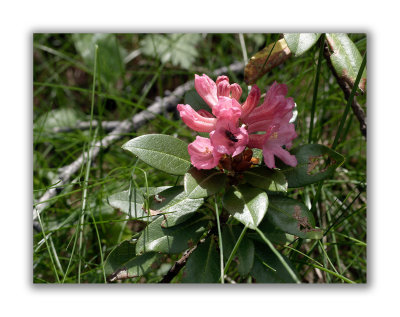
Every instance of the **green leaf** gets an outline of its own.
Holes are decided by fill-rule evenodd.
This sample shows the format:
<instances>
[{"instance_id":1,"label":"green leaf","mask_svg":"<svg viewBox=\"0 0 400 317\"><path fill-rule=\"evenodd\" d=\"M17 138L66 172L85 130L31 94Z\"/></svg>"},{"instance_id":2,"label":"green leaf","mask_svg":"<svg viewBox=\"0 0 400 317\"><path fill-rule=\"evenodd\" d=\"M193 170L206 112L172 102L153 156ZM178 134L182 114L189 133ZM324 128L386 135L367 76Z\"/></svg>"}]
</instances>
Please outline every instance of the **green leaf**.
<instances>
[{"instance_id":1,"label":"green leaf","mask_svg":"<svg viewBox=\"0 0 400 317\"><path fill-rule=\"evenodd\" d=\"M181 66L182 68L189 69L197 58L198 54L196 46L201 40L201 34L189 33L186 34L182 33L177 34L168 34L164 35L160 34L152 34L146 35L140 43L143 54L160 59L162 63L170 62L175 66Z\"/></svg>"},{"instance_id":2,"label":"green leaf","mask_svg":"<svg viewBox=\"0 0 400 317\"><path fill-rule=\"evenodd\" d=\"M353 87L359 70L361 65L362 59L361 55L356 46L351 40L345 33L329 33L325 35L331 52L330 58L338 76L340 77L350 85L350 87ZM363 91L365 91L366 79L366 68L362 75L361 80L358 87Z\"/></svg>"},{"instance_id":3,"label":"green leaf","mask_svg":"<svg viewBox=\"0 0 400 317\"><path fill-rule=\"evenodd\" d=\"M170 253L170 254L179 253L189 248L199 241L200 238L207 228L207 222L199 215L194 217L193 217L187 221L171 228L163 228L161 225L164 220L163 217L159 217L147 226L143 231L136 244L136 254L155 251L155 252Z\"/></svg>"},{"instance_id":4,"label":"green leaf","mask_svg":"<svg viewBox=\"0 0 400 317\"><path fill-rule=\"evenodd\" d=\"M283 167L282 171L285 175L288 182L288 187L293 188L300 187L315 183L328 178L333 174L334 170L344 162L344 157L331 149L325 146L317 144L307 144L292 150L291 153L296 156L298 163L297 167L289 167L279 163L278 167Z\"/></svg>"},{"instance_id":5,"label":"green leaf","mask_svg":"<svg viewBox=\"0 0 400 317\"><path fill-rule=\"evenodd\" d=\"M188 145L183 141L168 135L158 134L151 134L145 135L133 139L124 144L122 148L136 155L143 161L149 165L164 172L176 175L184 175L191 165L190 158L188 151Z\"/></svg>"},{"instance_id":6,"label":"green leaf","mask_svg":"<svg viewBox=\"0 0 400 317\"><path fill-rule=\"evenodd\" d=\"M124 276L129 278L141 276L145 274L150 270L151 266L156 260L160 256L156 253L152 252L137 256L135 252L135 243L125 240L120 244L113 249L108 256L104 264L104 269L109 281L114 279L118 276Z\"/></svg>"},{"instance_id":7,"label":"green leaf","mask_svg":"<svg viewBox=\"0 0 400 317\"><path fill-rule=\"evenodd\" d=\"M277 228L268 218L268 216L266 216L262 221L258 227L258 228L272 243L276 244L285 245L288 240L285 232ZM254 232L250 232L246 235L250 238L257 241L263 242L263 241L259 234Z\"/></svg>"},{"instance_id":8,"label":"green leaf","mask_svg":"<svg viewBox=\"0 0 400 317\"><path fill-rule=\"evenodd\" d=\"M252 229L255 229L261 221L267 211L268 203L268 196L263 190L245 185L240 185L238 186L232 186L225 194L223 198L223 205L233 217L245 225Z\"/></svg>"},{"instance_id":9,"label":"green leaf","mask_svg":"<svg viewBox=\"0 0 400 317\"><path fill-rule=\"evenodd\" d=\"M125 53L123 49L119 46L118 41L115 35L107 33L85 34L76 34L78 33L72 35L75 47L77 51L82 57L89 69L93 69L95 54L95 45L98 45L98 67L100 76L103 82L109 85L114 85L118 79L121 79L125 70L123 60Z\"/></svg>"},{"instance_id":10,"label":"green leaf","mask_svg":"<svg viewBox=\"0 0 400 317\"><path fill-rule=\"evenodd\" d=\"M134 219L139 219L145 221L151 220L155 217L149 217L148 213L144 209L144 203L148 194L149 198L155 195L171 187L172 186L163 186L161 187L138 188L134 188L130 191L128 190L116 193L108 197L108 201L109 205L127 214Z\"/></svg>"},{"instance_id":11,"label":"green leaf","mask_svg":"<svg viewBox=\"0 0 400 317\"><path fill-rule=\"evenodd\" d=\"M193 166L185 175L184 180L184 185L186 194L190 198L200 198L207 197L217 192L222 190L225 184L227 177L223 172L214 169L212 170L199 170Z\"/></svg>"},{"instance_id":12,"label":"green leaf","mask_svg":"<svg viewBox=\"0 0 400 317\"><path fill-rule=\"evenodd\" d=\"M282 196L275 196L269 195L269 203L267 216L267 220L283 231L305 239L321 239L323 235L322 229L315 229L315 220L312 214L304 204L294 199Z\"/></svg>"},{"instance_id":13,"label":"green leaf","mask_svg":"<svg viewBox=\"0 0 400 317\"><path fill-rule=\"evenodd\" d=\"M284 33L284 38L291 52L297 57L301 55L307 51L316 43L319 38L321 34L322 33Z\"/></svg>"},{"instance_id":14,"label":"green leaf","mask_svg":"<svg viewBox=\"0 0 400 317\"><path fill-rule=\"evenodd\" d=\"M273 252L264 244L259 243L255 242L255 255L254 264L252 269L251 274L257 283L294 283L294 281L286 269ZM286 257L282 255L282 256L285 261L290 267L297 276L298 274L294 267L291 263Z\"/></svg>"},{"instance_id":15,"label":"green leaf","mask_svg":"<svg viewBox=\"0 0 400 317\"><path fill-rule=\"evenodd\" d=\"M182 283L217 283L220 276L219 255L216 249L216 244L213 238L209 236L205 242L199 245L196 249L190 256L187 262L183 276Z\"/></svg>"},{"instance_id":16,"label":"green leaf","mask_svg":"<svg viewBox=\"0 0 400 317\"><path fill-rule=\"evenodd\" d=\"M279 39L276 43L272 43L257 53L253 56L251 58L245 67L244 73L244 77L246 84L250 85L255 83L257 79L258 79L268 72L273 68L281 64L289 58L291 53L286 43L285 39Z\"/></svg>"},{"instance_id":17,"label":"green leaf","mask_svg":"<svg viewBox=\"0 0 400 317\"><path fill-rule=\"evenodd\" d=\"M250 271L253 265L254 259L254 246L253 241L249 239L245 236L242 240L240 244L236 253L238 267L238 271L241 276L246 276ZM226 259L227 261L243 229L239 226L230 225L226 225L223 229L222 234L223 248L225 261Z\"/></svg>"},{"instance_id":18,"label":"green leaf","mask_svg":"<svg viewBox=\"0 0 400 317\"><path fill-rule=\"evenodd\" d=\"M255 167L248 170L244 172L244 179L250 184L255 187L270 191L277 191L286 192L288 185L284 174L277 170L273 170L263 166L259 167Z\"/></svg>"},{"instance_id":19,"label":"green leaf","mask_svg":"<svg viewBox=\"0 0 400 317\"><path fill-rule=\"evenodd\" d=\"M150 205L151 212L162 213L163 215L164 221L162 224L163 227L171 227L181 223L192 217L204 202L204 198L197 199L189 198L184 190L183 186L175 186L167 189L159 193L152 201Z\"/></svg>"},{"instance_id":20,"label":"green leaf","mask_svg":"<svg viewBox=\"0 0 400 317\"><path fill-rule=\"evenodd\" d=\"M202 99L195 89L193 89L185 93L184 100L184 104L186 104L190 105L193 109L197 111L201 109L202 109L206 110L210 112L211 110L210 106Z\"/></svg>"}]
</instances>

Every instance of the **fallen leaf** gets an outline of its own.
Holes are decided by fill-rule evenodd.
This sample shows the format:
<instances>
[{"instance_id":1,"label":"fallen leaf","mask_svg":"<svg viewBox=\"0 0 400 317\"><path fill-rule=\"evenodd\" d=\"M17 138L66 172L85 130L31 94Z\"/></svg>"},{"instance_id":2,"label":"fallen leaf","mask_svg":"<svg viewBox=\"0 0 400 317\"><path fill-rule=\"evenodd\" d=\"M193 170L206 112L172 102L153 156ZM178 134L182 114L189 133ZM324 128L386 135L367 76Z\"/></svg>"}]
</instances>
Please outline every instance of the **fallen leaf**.
<instances>
[{"instance_id":1,"label":"fallen leaf","mask_svg":"<svg viewBox=\"0 0 400 317\"><path fill-rule=\"evenodd\" d=\"M254 83L258 79L273 68L281 64L289 58L291 54L291 52L285 40L286 39L281 39L275 43L272 43L257 53L250 59L245 68L245 72L244 77L246 83L250 85Z\"/></svg>"}]
</instances>

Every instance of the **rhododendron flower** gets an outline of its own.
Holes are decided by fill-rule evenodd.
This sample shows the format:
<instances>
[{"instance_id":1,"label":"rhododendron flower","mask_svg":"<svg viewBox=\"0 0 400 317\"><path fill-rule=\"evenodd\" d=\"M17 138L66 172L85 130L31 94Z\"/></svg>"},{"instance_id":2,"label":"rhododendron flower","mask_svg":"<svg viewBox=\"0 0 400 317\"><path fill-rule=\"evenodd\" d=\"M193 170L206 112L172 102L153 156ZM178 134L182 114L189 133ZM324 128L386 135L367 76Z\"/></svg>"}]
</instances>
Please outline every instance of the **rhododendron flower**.
<instances>
[{"instance_id":1,"label":"rhododendron flower","mask_svg":"<svg viewBox=\"0 0 400 317\"><path fill-rule=\"evenodd\" d=\"M242 108L240 104L234 99L227 97L220 97L218 98L218 102L213 108L213 113L217 118L222 119L227 119L232 121L236 123L237 121L240 117L242 113Z\"/></svg>"},{"instance_id":2,"label":"rhododendron flower","mask_svg":"<svg viewBox=\"0 0 400 317\"><path fill-rule=\"evenodd\" d=\"M214 147L215 151L222 154L226 154L230 155L235 156L241 153L245 148L248 142L248 135L247 130L243 127L237 127L231 120L227 119L219 119L217 122L216 129L210 133L211 142Z\"/></svg>"},{"instance_id":3,"label":"rhododendron flower","mask_svg":"<svg viewBox=\"0 0 400 317\"><path fill-rule=\"evenodd\" d=\"M185 123L187 125L192 129L198 132L210 132L215 130L216 123L217 119L213 118L211 114L208 114L212 117L202 115L203 113L196 111L189 105L178 104L177 109L180 113L181 118Z\"/></svg>"},{"instance_id":4,"label":"rhododendron flower","mask_svg":"<svg viewBox=\"0 0 400 317\"><path fill-rule=\"evenodd\" d=\"M241 86L235 83L231 85L229 83L229 78L226 76L219 76L215 82L205 74L201 76L195 74L195 88L198 93L203 100L209 105L211 109L218 103L218 97L221 96L226 97L230 97L230 96L238 101L240 99L242 92Z\"/></svg>"},{"instance_id":5,"label":"rhododendron flower","mask_svg":"<svg viewBox=\"0 0 400 317\"><path fill-rule=\"evenodd\" d=\"M256 107L249 113L244 117L242 116L243 123L244 121L248 127L249 133L260 131L267 131L272 125L280 123L285 116L289 113L292 113L295 104L292 98L286 98L285 96L287 93L287 89L286 85L282 84L277 84L275 81L268 91L265 97L264 101L260 106ZM289 119L290 121L291 115Z\"/></svg>"},{"instance_id":6,"label":"rhododendron flower","mask_svg":"<svg viewBox=\"0 0 400 317\"><path fill-rule=\"evenodd\" d=\"M284 145L288 148L290 148L292 144L291 141L298 136L297 135L294 129L294 125L290 123L282 124L276 129L274 129L270 136L266 137L265 141L263 145L263 151L264 161L266 165L270 168L275 168L275 163L274 156L276 156L282 160L286 164L290 166L297 166L297 161L296 157L285 150L281 147Z\"/></svg>"},{"instance_id":7,"label":"rhododendron flower","mask_svg":"<svg viewBox=\"0 0 400 317\"><path fill-rule=\"evenodd\" d=\"M276 168L275 163L274 156L276 156L282 160L286 164L292 166L297 166L297 160L295 156L290 154L290 153L282 148L284 145L288 150L292 145L292 140L297 137L297 135L294 129L294 124L286 122L279 125L273 125L267 133L263 134L253 134L249 136L249 141L248 146L252 148L258 148L263 150L263 155L265 164L270 168Z\"/></svg>"},{"instance_id":8,"label":"rhododendron flower","mask_svg":"<svg viewBox=\"0 0 400 317\"><path fill-rule=\"evenodd\" d=\"M199 132L210 132L211 141L217 152L221 154L236 155L244 150L248 141L248 134L244 127L239 128L239 119L242 114L242 107L235 98L239 99L242 93L241 87L237 84L229 85L229 80L227 76L219 76L215 84L207 75L200 76L196 75L195 82L195 86L200 96L211 106L213 114L205 110L196 111L189 105L178 104L177 108L183 121L192 129Z\"/></svg>"},{"instance_id":9,"label":"rhododendron flower","mask_svg":"<svg viewBox=\"0 0 400 317\"><path fill-rule=\"evenodd\" d=\"M237 84L229 85L229 80L227 76L218 76L216 83L213 81L206 75L201 76L195 75L195 87L198 93L211 108L214 115L218 118L230 119L236 121L242 114L241 106L237 101L240 97L242 93L241 87ZM198 132L210 132L215 129L216 121L212 114L204 110L195 111L190 105L179 104L177 108L183 121L192 129Z\"/></svg>"},{"instance_id":10,"label":"rhododendron flower","mask_svg":"<svg viewBox=\"0 0 400 317\"><path fill-rule=\"evenodd\" d=\"M292 166L297 166L297 159L287 151L282 148L282 145L289 149L292 144L292 140L297 137L293 124L289 123L292 116L292 110L295 105L292 98L286 98L287 90L287 85L274 83L267 93L263 103L258 107L253 108L253 110L244 117L242 116L242 120L247 125L248 133L261 132L265 131L265 134L250 134L248 147L263 149L264 162L270 168L275 168L275 164L274 155L278 157L286 164Z\"/></svg>"},{"instance_id":11,"label":"rhododendron flower","mask_svg":"<svg viewBox=\"0 0 400 317\"><path fill-rule=\"evenodd\" d=\"M230 84L228 76L219 76L215 82L205 74L201 76L195 74L195 87L198 93L211 108L211 112L204 110L195 111L190 105L179 104L177 108L184 122L192 129L196 131L209 133L210 138L197 137L195 141L189 145L189 153L191 157L192 164L199 169L209 169L218 165L223 154L225 162L230 157L234 157L238 160L243 160L242 156L237 156L244 151L246 147L263 149L264 163L270 168L275 168L275 155L288 165L293 166L297 165L296 157L287 151L292 146L292 140L297 137L294 126L290 121L295 104L292 98L286 98L287 90L286 85L274 83L268 91L262 104L258 106L261 94L259 88L254 84L245 102L241 105L239 101L243 91L238 83ZM245 166L250 166L250 159ZM227 161L225 166L230 166Z\"/></svg>"},{"instance_id":12,"label":"rhododendron flower","mask_svg":"<svg viewBox=\"0 0 400 317\"><path fill-rule=\"evenodd\" d=\"M242 106L242 113L241 117L243 122L245 122L248 116L257 105L259 101L261 95L260 90L257 86L258 85L253 85L249 94L246 100Z\"/></svg>"},{"instance_id":13,"label":"rhododendron flower","mask_svg":"<svg viewBox=\"0 0 400 317\"><path fill-rule=\"evenodd\" d=\"M219 152L214 151L214 148L211 143L210 139L198 136L197 136L195 141L188 145L188 151L191 159L191 163L198 169L209 169L213 168L218 165L219 160L223 154L217 153Z\"/></svg>"}]
</instances>

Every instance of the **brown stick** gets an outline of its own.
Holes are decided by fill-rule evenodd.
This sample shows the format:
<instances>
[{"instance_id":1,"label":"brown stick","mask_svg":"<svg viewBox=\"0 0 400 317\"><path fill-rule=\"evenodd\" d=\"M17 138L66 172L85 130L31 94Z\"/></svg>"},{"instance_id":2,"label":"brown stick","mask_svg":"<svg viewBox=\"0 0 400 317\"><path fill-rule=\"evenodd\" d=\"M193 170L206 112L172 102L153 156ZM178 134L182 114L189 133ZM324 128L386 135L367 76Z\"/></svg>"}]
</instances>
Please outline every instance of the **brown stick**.
<instances>
[{"instance_id":1,"label":"brown stick","mask_svg":"<svg viewBox=\"0 0 400 317\"><path fill-rule=\"evenodd\" d=\"M217 227L213 226L208 232L206 236L202 239L193 247L184 252L184 253L180 259L176 261L169 271L167 273L159 283L170 283L172 280L180 271L186 264L189 257L195 250L200 244L204 243L207 238L211 235L216 233Z\"/></svg>"},{"instance_id":2,"label":"brown stick","mask_svg":"<svg viewBox=\"0 0 400 317\"><path fill-rule=\"evenodd\" d=\"M159 283L170 283L175 276L179 273L181 269L185 266L187 261L189 257L197 247L199 245L197 245L187 250L178 261L176 261L169 271L167 273ZM205 240L200 240L203 241Z\"/></svg>"},{"instance_id":3,"label":"brown stick","mask_svg":"<svg viewBox=\"0 0 400 317\"><path fill-rule=\"evenodd\" d=\"M327 45L325 44L324 52L324 56L327 62L328 66L345 95L345 99L348 100L350 96L351 92L351 88L343 79L339 77L331 62L329 50ZM360 130L363 136L366 138L367 126L366 121L366 117L365 113L359 103L357 102L355 96L351 105L353 112L358 120L360 124Z\"/></svg>"}]
</instances>

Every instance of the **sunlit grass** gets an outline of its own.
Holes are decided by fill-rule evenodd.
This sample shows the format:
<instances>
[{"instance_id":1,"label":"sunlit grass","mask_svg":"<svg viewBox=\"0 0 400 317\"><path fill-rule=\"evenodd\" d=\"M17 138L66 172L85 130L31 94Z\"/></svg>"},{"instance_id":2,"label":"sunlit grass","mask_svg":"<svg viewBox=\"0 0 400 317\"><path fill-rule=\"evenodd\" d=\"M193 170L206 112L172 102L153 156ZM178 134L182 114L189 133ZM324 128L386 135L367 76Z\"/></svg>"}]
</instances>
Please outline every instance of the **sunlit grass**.
<instances>
[{"instance_id":1,"label":"sunlit grass","mask_svg":"<svg viewBox=\"0 0 400 317\"><path fill-rule=\"evenodd\" d=\"M112 121L129 119L178 86L194 78L194 74L210 73L219 67L243 60L243 45L238 34L207 34L198 46L199 57L189 69L184 69L141 54L125 65L124 77L114 83L94 82L93 76L103 70L89 68L76 50L71 35L36 34L34 38L33 101L34 122L33 145L33 165L34 205L48 188L58 187L57 173L60 168L73 162L94 139L94 132L74 130L70 132L54 133L46 127L44 118L54 109L63 109L76 112L78 120ZM366 141L361 135L357 119L349 112L347 119L340 127L344 137L339 144L334 141L346 107L344 95L330 73L324 59L320 65L318 91L314 90L319 50L316 46L304 55L290 59L257 81L262 93L275 81L288 84L289 95L296 101L299 113L295 128L299 136L293 146L306 144L309 140L330 146L335 145L337 151L346 157L346 161L336 172L333 179L324 181L319 200L315 200L319 185L289 191L309 207L314 203L316 223L328 232L320 242L296 239L284 247L276 246L276 250L291 260L300 275L300 282L347 283L366 283ZM102 263L107 255L117 244L143 229L142 224L111 208L107 203L107 197L116 192L128 189L130 180L138 187L171 185L182 184L183 180L156 170L137 160L133 156L121 149L121 144L134 137L149 133L175 134L179 138L191 142L195 136L173 113L164 113L136 131L132 131L106 149L72 176L68 185L64 185L42 213L40 219L43 232L33 232L33 277L35 283L104 283L105 279ZM255 37L243 34L245 48L249 58L265 45L274 42L275 34L265 35L261 45ZM117 35L119 45L128 52L139 49L142 35ZM155 269L146 276L125 282L156 282L162 277L159 262ZM226 274L239 283L252 282L239 276L233 262L224 267ZM245 96L248 92L241 73L228 72L231 82L240 82ZM356 34L353 39L363 55L366 47L366 38ZM74 250L74 239L81 233L81 246ZM359 95L358 102L365 106L366 95ZM96 141L108 133L99 129ZM175 261L179 256L169 256L168 263ZM138 171L131 173L135 163Z\"/></svg>"}]
</instances>

